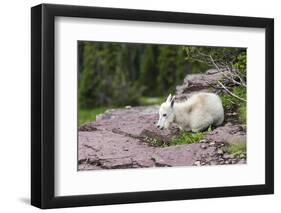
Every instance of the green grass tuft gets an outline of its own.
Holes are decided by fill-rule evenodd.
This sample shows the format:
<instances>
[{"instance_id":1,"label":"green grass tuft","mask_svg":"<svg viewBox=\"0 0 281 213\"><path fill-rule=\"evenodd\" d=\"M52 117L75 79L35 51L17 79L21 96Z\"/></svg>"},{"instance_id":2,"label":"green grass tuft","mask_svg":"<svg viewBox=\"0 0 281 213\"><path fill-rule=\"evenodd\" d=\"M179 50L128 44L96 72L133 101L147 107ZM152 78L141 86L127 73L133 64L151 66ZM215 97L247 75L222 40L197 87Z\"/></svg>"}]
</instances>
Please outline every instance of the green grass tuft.
<instances>
[{"instance_id":1,"label":"green grass tuft","mask_svg":"<svg viewBox=\"0 0 281 213\"><path fill-rule=\"evenodd\" d=\"M221 98L224 108L228 111L233 111L231 112L237 111L239 120L242 123L246 123L247 116L246 103L234 97L227 93L226 93L221 96ZM246 88L244 87L234 87L232 91L234 94L246 100L247 99L246 92Z\"/></svg>"},{"instance_id":2,"label":"green grass tuft","mask_svg":"<svg viewBox=\"0 0 281 213\"><path fill-rule=\"evenodd\" d=\"M240 106L239 109L239 118L240 122L245 124L247 119L247 109L246 104L244 104Z\"/></svg>"},{"instance_id":3,"label":"green grass tuft","mask_svg":"<svg viewBox=\"0 0 281 213\"><path fill-rule=\"evenodd\" d=\"M231 144L226 147L225 151L230 154L239 155L243 153L246 153L246 143L237 143L235 144Z\"/></svg>"},{"instance_id":4,"label":"green grass tuft","mask_svg":"<svg viewBox=\"0 0 281 213\"><path fill-rule=\"evenodd\" d=\"M176 145L187 144L191 144L199 141L203 139L205 134L204 132L200 132L196 133L188 132L185 131L181 133L181 135L171 141L171 145Z\"/></svg>"},{"instance_id":5,"label":"green grass tuft","mask_svg":"<svg viewBox=\"0 0 281 213\"><path fill-rule=\"evenodd\" d=\"M80 109L79 112L79 127L82 124L84 124L91 121L95 121L96 120L96 116L99 114L103 113L108 109L104 107L98 107L100 108L88 109Z\"/></svg>"},{"instance_id":6,"label":"green grass tuft","mask_svg":"<svg viewBox=\"0 0 281 213\"><path fill-rule=\"evenodd\" d=\"M242 101L231 95L227 93L226 93L222 95L221 98L223 105L226 109L232 109L241 104L242 104ZM234 87L232 91L233 93L241 98L246 99L246 88L244 87Z\"/></svg>"}]
</instances>

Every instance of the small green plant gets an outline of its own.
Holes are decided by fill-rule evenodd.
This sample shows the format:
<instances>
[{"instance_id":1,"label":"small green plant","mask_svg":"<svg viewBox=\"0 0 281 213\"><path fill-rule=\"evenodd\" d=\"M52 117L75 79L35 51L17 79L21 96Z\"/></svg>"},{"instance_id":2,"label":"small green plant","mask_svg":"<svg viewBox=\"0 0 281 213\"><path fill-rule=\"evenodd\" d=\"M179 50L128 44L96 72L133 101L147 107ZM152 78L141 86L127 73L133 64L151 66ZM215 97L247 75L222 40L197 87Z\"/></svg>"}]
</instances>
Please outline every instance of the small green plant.
<instances>
[{"instance_id":1,"label":"small green plant","mask_svg":"<svg viewBox=\"0 0 281 213\"><path fill-rule=\"evenodd\" d=\"M243 104L243 102L235 97L227 93L226 93L221 96L221 97L223 105L226 109L232 109L239 105ZM244 87L234 87L232 91L232 93L244 99L246 99L246 88Z\"/></svg>"},{"instance_id":2,"label":"small green plant","mask_svg":"<svg viewBox=\"0 0 281 213\"><path fill-rule=\"evenodd\" d=\"M170 141L165 141L154 138L147 137L143 138L143 140L153 146L158 147L165 147L175 145L187 144L191 144L199 141L203 139L206 134L212 131L212 127L210 125L209 127L205 132L201 132L195 133L184 131L178 136Z\"/></svg>"},{"instance_id":3,"label":"small green plant","mask_svg":"<svg viewBox=\"0 0 281 213\"><path fill-rule=\"evenodd\" d=\"M165 141L160 140L153 138L152 138L147 137L143 139L144 141L148 143L152 146L157 147L163 147L170 146L168 145L170 144Z\"/></svg>"},{"instance_id":4,"label":"small green plant","mask_svg":"<svg viewBox=\"0 0 281 213\"><path fill-rule=\"evenodd\" d=\"M247 111L246 104L244 104L240 106L239 109L239 119L241 123L246 123L247 117Z\"/></svg>"},{"instance_id":5,"label":"small green plant","mask_svg":"<svg viewBox=\"0 0 281 213\"><path fill-rule=\"evenodd\" d=\"M246 102L244 102L238 99L227 93L226 93L221 96L222 103L226 111L236 112L235 111L238 113L238 118L241 123L246 123L247 113L247 111ZM246 99L246 88L244 87L234 87L232 91L233 93L234 94L244 99Z\"/></svg>"},{"instance_id":6,"label":"small green plant","mask_svg":"<svg viewBox=\"0 0 281 213\"><path fill-rule=\"evenodd\" d=\"M204 132L200 132L196 133L188 132L185 131L181 133L181 135L171 141L171 145L176 145L187 144L191 144L199 141L203 139L205 134Z\"/></svg>"},{"instance_id":7,"label":"small green plant","mask_svg":"<svg viewBox=\"0 0 281 213\"><path fill-rule=\"evenodd\" d=\"M243 153L246 153L246 143L233 143L235 144L231 144L227 146L226 146L225 150L227 153L235 155L239 155Z\"/></svg>"},{"instance_id":8,"label":"small green plant","mask_svg":"<svg viewBox=\"0 0 281 213\"><path fill-rule=\"evenodd\" d=\"M241 76L246 77L247 61L247 56L246 52L242 52L238 55L236 63L235 62L234 67L240 71L241 75Z\"/></svg>"}]
</instances>

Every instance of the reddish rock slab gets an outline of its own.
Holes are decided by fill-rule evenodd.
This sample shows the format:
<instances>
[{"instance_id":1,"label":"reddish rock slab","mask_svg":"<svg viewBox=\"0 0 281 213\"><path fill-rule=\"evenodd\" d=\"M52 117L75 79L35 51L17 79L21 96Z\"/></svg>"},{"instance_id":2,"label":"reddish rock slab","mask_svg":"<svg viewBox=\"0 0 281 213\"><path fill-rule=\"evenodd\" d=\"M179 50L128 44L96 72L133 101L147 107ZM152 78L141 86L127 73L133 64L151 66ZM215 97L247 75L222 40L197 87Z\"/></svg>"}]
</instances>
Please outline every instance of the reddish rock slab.
<instances>
[{"instance_id":1,"label":"reddish rock slab","mask_svg":"<svg viewBox=\"0 0 281 213\"><path fill-rule=\"evenodd\" d=\"M199 143L196 143L188 145L182 145L166 147L153 147L146 143L144 143L137 139L131 138L102 130L100 130L93 132L79 132L79 170L108 169L134 168L157 167L187 166L192 165L201 158L201 155L214 155L215 147L209 147L205 149L201 148Z\"/></svg>"},{"instance_id":2,"label":"reddish rock slab","mask_svg":"<svg viewBox=\"0 0 281 213\"><path fill-rule=\"evenodd\" d=\"M95 121L79 127L78 154L78 167L79 171L86 170L111 169L132 168L161 167L203 165L212 165L223 164L229 160L225 161L220 157L224 154L219 147L230 138L239 135L243 136L241 127L229 124L218 128L207 135L206 139L199 143L190 144L165 147L154 147L145 139L150 138L166 141L170 140L179 133L173 129L163 131L156 128L155 123L158 118L158 107L135 107L128 109L117 109L108 111L102 115Z\"/></svg>"},{"instance_id":3,"label":"reddish rock slab","mask_svg":"<svg viewBox=\"0 0 281 213\"><path fill-rule=\"evenodd\" d=\"M170 140L176 133L174 129L168 130L161 130L156 127L156 125L158 118L158 114L159 106L151 106L149 107L133 107L129 109L114 109L106 111L105 113L97 117L96 121L83 125L79 129L79 131L88 131L105 130L129 137L137 138L142 139L146 137L151 137L156 138L159 140L166 141Z\"/></svg>"},{"instance_id":4,"label":"reddish rock slab","mask_svg":"<svg viewBox=\"0 0 281 213\"><path fill-rule=\"evenodd\" d=\"M182 85L176 87L176 95L180 97L184 94L187 94L200 91L200 92L205 91L212 91L212 85L216 85L219 80L222 80L223 76L224 78L225 73L219 72L215 72L217 71L212 69L211 71L209 70L207 70L205 74L190 74L186 76Z\"/></svg>"},{"instance_id":5,"label":"reddish rock slab","mask_svg":"<svg viewBox=\"0 0 281 213\"><path fill-rule=\"evenodd\" d=\"M206 135L205 139L210 141L219 142L223 142L231 144L234 143L246 143L246 132L244 128L246 128L244 126L237 124L227 123L223 126L218 127L211 132Z\"/></svg>"}]
</instances>

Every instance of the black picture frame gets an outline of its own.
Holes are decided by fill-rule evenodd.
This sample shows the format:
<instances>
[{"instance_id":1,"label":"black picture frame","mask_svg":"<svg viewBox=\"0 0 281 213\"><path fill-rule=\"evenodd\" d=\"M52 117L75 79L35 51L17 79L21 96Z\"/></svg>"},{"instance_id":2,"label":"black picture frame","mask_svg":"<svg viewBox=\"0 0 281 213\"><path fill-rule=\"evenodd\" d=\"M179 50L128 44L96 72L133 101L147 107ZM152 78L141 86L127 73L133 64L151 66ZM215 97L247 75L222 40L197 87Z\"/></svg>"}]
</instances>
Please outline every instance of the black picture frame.
<instances>
[{"instance_id":1,"label":"black picture frame","mask_svg":"<svg viewBox=\"0 0 281 213\"><path fill-rule=\"evenodd\" d=\"M50 208L70 207L113 204L147 202L175 200L237 196L268 194L274 193L274 20L269 18L246 17L202 14L156 11L121 9L95 7L42 4L31 8L31 204L37 207L45 209ZM57 16L69 17L92 18L154 22L191 24L244 27L257 28L264 28L266 33L265 63L266 106L265 167L265 184L257 185L235 186L216 187L212 188L184 189L156 191L122 193L62 196L56 197L54 194L55 185L54 156L55 107L54 62L54 21Z\"/></svg>"}]
</instances>

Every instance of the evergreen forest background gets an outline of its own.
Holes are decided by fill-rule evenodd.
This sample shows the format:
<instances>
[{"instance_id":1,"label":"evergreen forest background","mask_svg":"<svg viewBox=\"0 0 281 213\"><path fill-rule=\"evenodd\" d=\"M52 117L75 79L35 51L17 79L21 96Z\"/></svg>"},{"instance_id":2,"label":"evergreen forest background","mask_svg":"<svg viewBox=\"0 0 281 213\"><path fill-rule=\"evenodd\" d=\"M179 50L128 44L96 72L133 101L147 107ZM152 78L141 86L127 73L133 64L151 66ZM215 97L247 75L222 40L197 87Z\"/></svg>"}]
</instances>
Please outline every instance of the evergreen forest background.
<instances>
[{"instance_id":1,"label":"evergreen forest background","mask_svg":"<svg viewBox=\"0 0 281 213\"><path fill-rule=\"evenodd\" d=\"M103 112L107 109L121 107L129 105L133 106L157 104L161 103L169 93L174 93L176 86L183 83L184 78L187 74L204 72L208 69L213 68L207 63L201 63L200 60L188 60L188 53L195 54L198 49L209 53L211 51L220 56L225 55L225 50L229 51L232 53L236 51L241 52L238 48L217 48L189 47L178 45L146 44L124 43L100 42L78 41L78 72L79 120L79 124L95 119L96 115Z\"/></svg>"}]
</instances>

